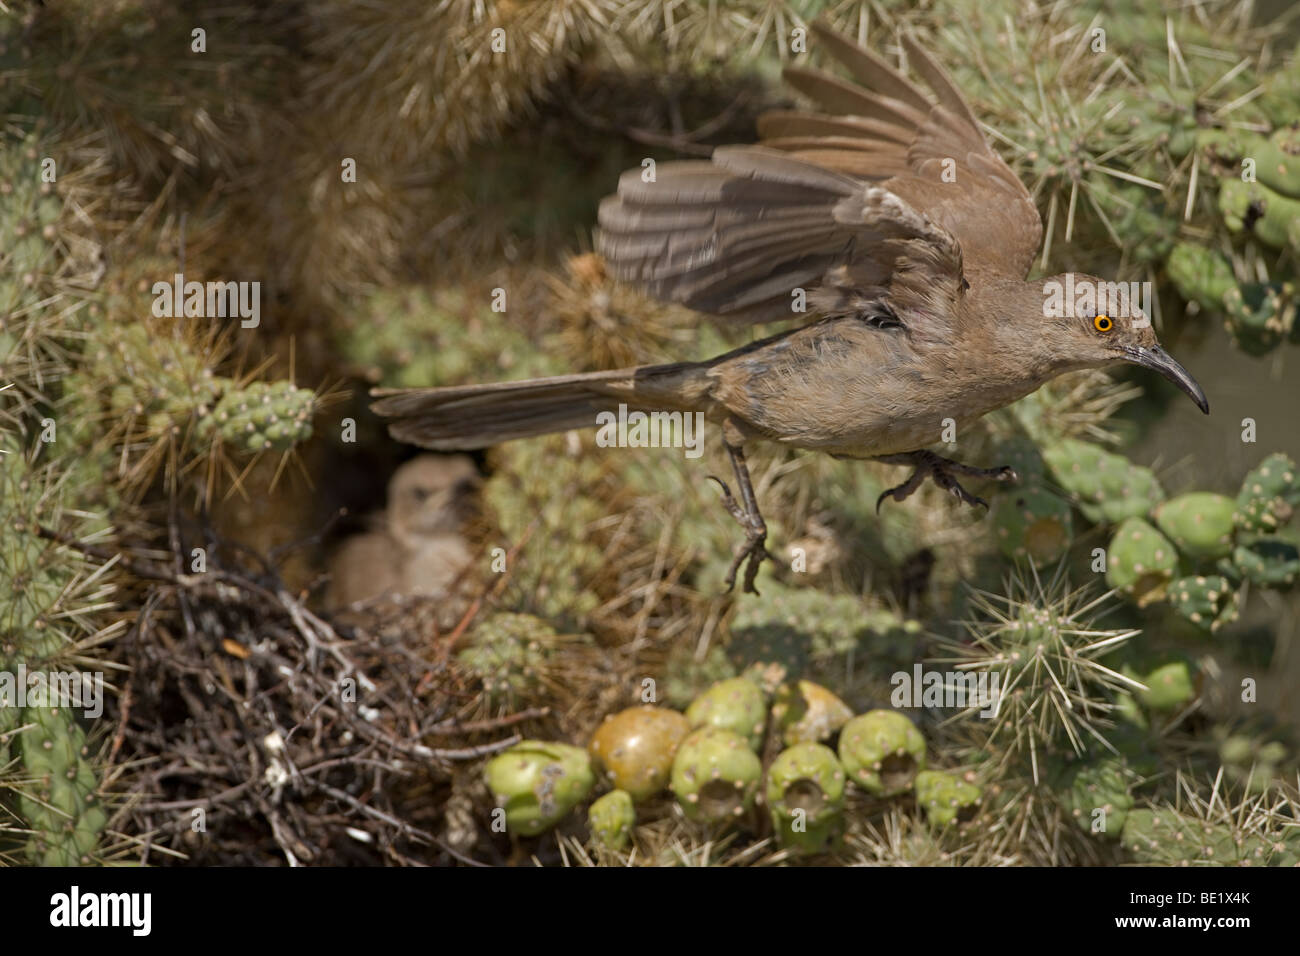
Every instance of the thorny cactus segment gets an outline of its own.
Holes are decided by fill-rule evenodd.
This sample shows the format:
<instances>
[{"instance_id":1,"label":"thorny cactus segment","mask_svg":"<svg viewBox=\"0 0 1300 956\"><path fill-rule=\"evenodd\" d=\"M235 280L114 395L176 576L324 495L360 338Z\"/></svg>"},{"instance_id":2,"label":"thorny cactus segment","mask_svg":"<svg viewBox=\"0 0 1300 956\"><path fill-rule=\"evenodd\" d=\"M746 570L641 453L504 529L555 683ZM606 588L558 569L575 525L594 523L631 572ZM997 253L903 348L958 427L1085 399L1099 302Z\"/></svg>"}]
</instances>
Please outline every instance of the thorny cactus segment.
<instances>
[{"instance_id":1,"label":"thorny cactus segment","mask_svg":"<svg viewBox=\"0 0 1300 956\"><path fill-rule=\"evenodd\" d=\"M1181 553L1193 558L1214 559L1226 556L1232 549L1235 504L1232 499L1222 495L1203 492L1195 492L1179 496L1160 505L1154 513L1156 526L1171 539Z\"/></svg>"},{"instance_id":2,"label":"thorny cactus segment","mask_svg":"<svg viewBox=\"0 0 1300 956\"><path fill-rule=\"evenodd\" d=\"M72 711L62 707L28 707L22 717L29 726L17 736L24 769L31 781L19 790L19 808L28 826L34 831L27 848L29 860L37 866L77 866L92 864L107 817L98 797L98 783L84 733Z\"/></svg>"},{"instance_id":3,"label":"thorny cactus segment","mask_svg":"<svg viewBox=\"0 0 1300 956\"><path fill-rule=\"evenodd\" d=\"M1235 523L1241 531L1270 533L1277 530L1290 520L1300 502L1300 475L1294 462L1284 453L1276 453L1267 457L1245 477L1236 501Z\"/></svg>"},{"instance_id":4,"label":"thorny cactus segment","mask_svg":"<svg viewBox=\"0 0 1300 956\"><path fill-rule=\"evenodd\" d=\"M1056 482L1074 497L1080 510L1090 521L1112 523L1143 516L1164 499L1164 493L1152 470L1131 463L1125 458L1085 441L1068 438L1043 449L1044 458Z\"/></svg>"},{"instance_id":5,"label":"thorny cactus segment","mask_svg":"<svg viewBox=\"0 0 1300 956\"><path fill-rule=\"evenodd\" d=\"M991 718L982 719L979 707L970 707L964 714L969 726L999 766L1022 765L1037 784L1043 777L1043 760L1053 755L1082 754L1101 746L1120 692L1141 690L1143 685L1102 661L1140 633L1137 629L1103 628L1095 623L1106 609L1107 596L1088 598L1088 589L1070 590L1060 574L1049 582L1017 576L1007 580L1005 596L975 591L972 602L975 615L965 624L971 643L943 642L948 655L941 660L961 670L987 674L995 706Z\"/></svg>"},{"instance_id":6,"label":"thorny cactus segment","mask_svg":"<svg viewBox=\"0 0 1300 956\"><path fill-rule=\"evenodd\" d=\"M1086 832L1118 837L1134 804L1129 775L1122 760L1112 757L1103 758L1079 764L1068 773L1065 783L1065 806L1077 825Z\"/></svg>"},{"instance_id":7,"label":"thorny cactus segment","mask_svg":"<svg viewBox=\"0 0 1300 956\"><path fill-rule=\"evenodd\" d=\"M1239 595L1237 590L1227 578L1221 575L1183 577L1172 582L1168 588L1167 595L1170 605L1185 618L1200 627L1211 632L1217 631L1222 625L1236 620L1239 614Z\"/></svg>"},{"instance_id":8,"label":"thorny cactus segment","mask_svg":"<svg viewBox=\"0 0 1300 956\"><path fill-rule=\"evenodd\" d=\"M288 382L255 382L243 388L233 388L225 392L212 410L199 421L198 436L205 441L215 434L224 444L251 453L266 451L285 452L308 439L312 433L312 419L316 406L316 396L312 390L298 387Z\"/></svg>"}]
</instances>

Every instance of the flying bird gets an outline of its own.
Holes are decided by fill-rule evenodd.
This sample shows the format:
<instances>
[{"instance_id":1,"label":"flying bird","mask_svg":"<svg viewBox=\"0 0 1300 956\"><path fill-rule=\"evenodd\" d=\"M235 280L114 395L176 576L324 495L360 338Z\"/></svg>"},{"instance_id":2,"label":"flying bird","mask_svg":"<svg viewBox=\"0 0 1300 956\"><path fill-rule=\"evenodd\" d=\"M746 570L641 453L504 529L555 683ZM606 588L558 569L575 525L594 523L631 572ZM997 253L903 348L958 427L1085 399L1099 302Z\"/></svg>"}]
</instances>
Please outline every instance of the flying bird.
<instances>
[{"instance_id":1,"label":"flying bird","mask_svg":"<svg viewBox=\"0 0 1300 956\"><path fill-rule=\"evenodd\" d=\"M985 504L960 485L959 478L1015 480L1012 468L974 468L926 450L940 440L947 419L960 429L1066 372L1127 362L1158 371L1208 413L1205 393L1182 366L1161 349L1147 316L1119 285L1078 273L1025 281L1044 234L1041 219L1027 189L988 144L960 90L923 48L904 35L901 48L928 93L884 60L819 22L812 26L818 43L852 75L852 81L814 68L787 67L783 78L817 109L778 110L759 117L760 144L716 148L709 159L662 163L652 177L630 169L600 206L596 246L613 274L652 295L736 323L793 322L784 330L713 359L482 385L374 390L376 413L389 418L392 437L435 450L480 448L507 440L597 425L597 414L619 408L703 413L719 429L738 484L739 502L720 478L723 504L746 531L725 579L731 589L743 564L743 589L750 592L766 549L766 530L745 463L744 444L753 440L913 467L912 477L880 496L902 501L929 478L967 504ZM1095 308L1050 308L1047 288L1111 291Z\"/></svg>"}]
</instances>

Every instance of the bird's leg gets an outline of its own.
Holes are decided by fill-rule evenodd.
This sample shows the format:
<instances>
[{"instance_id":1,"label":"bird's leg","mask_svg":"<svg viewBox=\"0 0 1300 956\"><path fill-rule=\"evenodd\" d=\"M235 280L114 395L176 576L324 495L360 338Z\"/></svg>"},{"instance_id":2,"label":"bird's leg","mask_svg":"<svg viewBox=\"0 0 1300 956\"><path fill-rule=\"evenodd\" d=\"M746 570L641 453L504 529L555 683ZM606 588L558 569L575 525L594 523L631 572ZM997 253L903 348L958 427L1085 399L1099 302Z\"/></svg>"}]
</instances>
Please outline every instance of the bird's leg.
<instances>
[{"instance_id":1,"label":"bird's leg","mask_svg":"<svg viewBox=\"0 0 1300 956\"><path fill-rule=\"evenodd\" d=\"M885 499L891 497L897 501L902 501L916 491L928 476L940 487L950 492L965 504L987 506L987 502L967 492L957 480L957 476L1003 481L1016 481L1018 476L1010 466L984 469L970 466L948 459L931 452L923 450L909 453L881 456L874 459L885 463L911 465L916 469L907 481L882 493L877 500L877 512Z\"/></svg>"},{"instance_id":2,"label":"bird's leg","mask_svg":"<svg viewBox=\"0 0 1300 956\"><path fill-rule=\"evenodd\" d=\"M735 500L727 484L715 476L709 476L721 486L723 493L722 504L746 532L746 541L737 547L725 581L729 592L734 589L736 575L741 565L746 565L742 591L758 595L754 583L760 564L764 558L775 560L765 547L767 529L758 507L752 486L743 451L739 443L734 444L724 437L724 445L730 458L739 488L743 506Z\"/></svg>"}]
</instances>

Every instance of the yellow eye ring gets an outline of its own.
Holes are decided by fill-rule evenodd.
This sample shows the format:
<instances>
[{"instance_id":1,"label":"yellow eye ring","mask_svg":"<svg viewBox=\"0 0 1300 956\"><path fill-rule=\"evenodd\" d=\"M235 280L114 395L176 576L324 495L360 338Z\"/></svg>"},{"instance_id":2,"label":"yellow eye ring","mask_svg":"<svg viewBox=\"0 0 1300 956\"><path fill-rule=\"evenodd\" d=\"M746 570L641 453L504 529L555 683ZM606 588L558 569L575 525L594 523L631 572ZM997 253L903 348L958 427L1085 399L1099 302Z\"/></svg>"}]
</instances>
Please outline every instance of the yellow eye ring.
<instances>
[{"instance_id":1,"label":"yellow eye ring","mask_svg":"<svg viewBox=\"0 0 1300 956\"><path fill-rule=\"evenodd\" d=\"M1104 333L1111 331L1114 325L1112 320L1108 315L1101 314L1094 317L1094 326L1097 331Z\"/></svg>"}]
</instances>

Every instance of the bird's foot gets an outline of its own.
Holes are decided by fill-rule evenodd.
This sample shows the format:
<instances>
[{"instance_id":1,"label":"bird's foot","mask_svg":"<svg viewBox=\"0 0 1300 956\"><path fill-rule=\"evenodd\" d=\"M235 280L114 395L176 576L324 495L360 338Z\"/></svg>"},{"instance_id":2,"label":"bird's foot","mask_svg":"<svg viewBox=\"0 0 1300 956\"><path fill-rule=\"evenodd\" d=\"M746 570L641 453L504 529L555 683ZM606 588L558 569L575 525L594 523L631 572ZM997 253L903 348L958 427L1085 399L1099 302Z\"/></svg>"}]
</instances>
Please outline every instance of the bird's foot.
<instances>
[{"instance_id":1,"label":"bird's foot","mask_svg":"<svg viewBox=\"0 0 1300 956\"><path fill-rule=\"evenodd\" d=\"M760 514L748 511L737 502L726 483L715 476L708 476L717 483L723 491L722 504L746 532L746 540L735 549L734 556L725 579L728 593L734 590L737 572L744 565L744 573L742 589L745 593L759 594L754 584L761 562L765 559L776 560L765 547L767 528Z\"/></svg>"},{"instance_id":2,"label":"bird's foot","mask_svg":"<svg viewBox=\"0 0 1300 956\"><path fill-rule=\"evenodd\" d=\"M972 506L988 506L985 500L968 492L957 480L957 476L1002 481L1014 481L1018 479L1017 473L1009 466L994 468L979 468L963 464L927 451L877 457L877 461L893 464L911 464L916 469L907 481L884 492L879 496L876 507L877 513L886 498L903 501L917 490L928 476L940 487L951 493L961 501Z\"/></svg>"}]
</instances>

